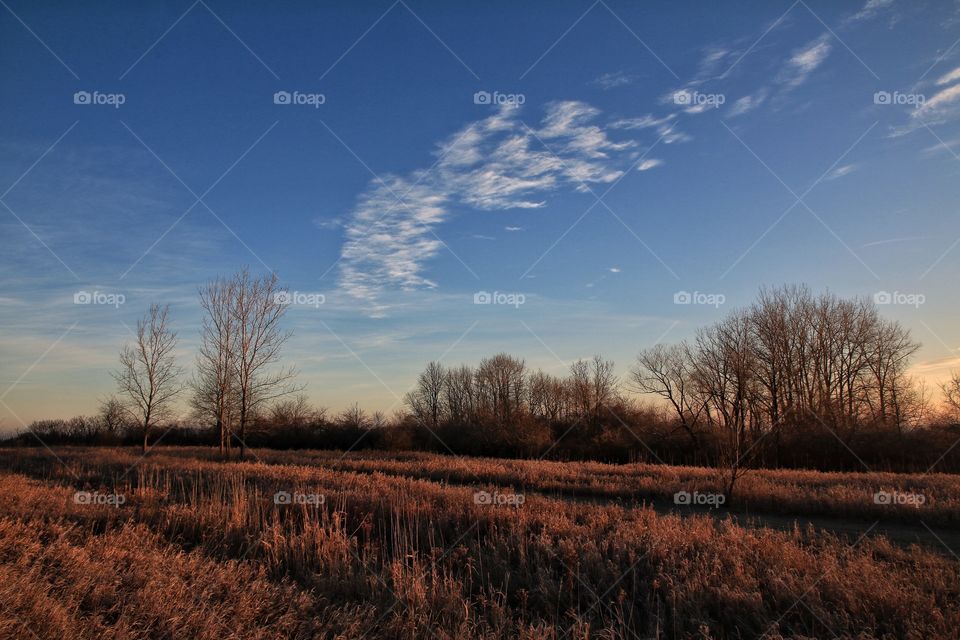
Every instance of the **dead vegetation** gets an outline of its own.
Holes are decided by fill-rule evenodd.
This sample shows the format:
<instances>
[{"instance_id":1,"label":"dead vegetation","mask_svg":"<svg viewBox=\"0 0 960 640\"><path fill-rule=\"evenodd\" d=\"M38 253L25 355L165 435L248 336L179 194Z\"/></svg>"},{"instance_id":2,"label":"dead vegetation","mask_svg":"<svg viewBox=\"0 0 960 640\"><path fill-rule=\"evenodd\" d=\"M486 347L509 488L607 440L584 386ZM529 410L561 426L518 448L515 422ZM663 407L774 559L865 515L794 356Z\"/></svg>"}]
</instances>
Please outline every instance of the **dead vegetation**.
<instances>
[{"instance_id":1,"label":"dead vegetation","mask_svg":"<svg viewBox=\"0 0 960 640\"><path fill-rule=\"evenodd\" d=\"M952 636L960 622L959 585L955 558L919 548L902 549L871 535L855 544L811 530L750 530L706 517L661 516L649 509L629 509L530 495L520 508L475 503L476 487L510 490L492 478L463 487L398 474L386 459L371 461L389 471L336 469L331 456L272 452L264 461L228 463L203 458L201 450L156 450L143 460L135 450L57 449L61 462L42 449L0 451L0 559L0 636L53 638L476 638L646 638L863 637L932 638ZM543 480L611 475L612 468L544 463L539 468ZM324 496L321 504L275 504L276 492ZM122 505L75 502L78 489L96 495L123 495ZM415 461L430 473L449 457ZM476 461L477 468L511 465L518 462ZM626 467L640 482L644 470Z\"/></svg>"}]
</instances>

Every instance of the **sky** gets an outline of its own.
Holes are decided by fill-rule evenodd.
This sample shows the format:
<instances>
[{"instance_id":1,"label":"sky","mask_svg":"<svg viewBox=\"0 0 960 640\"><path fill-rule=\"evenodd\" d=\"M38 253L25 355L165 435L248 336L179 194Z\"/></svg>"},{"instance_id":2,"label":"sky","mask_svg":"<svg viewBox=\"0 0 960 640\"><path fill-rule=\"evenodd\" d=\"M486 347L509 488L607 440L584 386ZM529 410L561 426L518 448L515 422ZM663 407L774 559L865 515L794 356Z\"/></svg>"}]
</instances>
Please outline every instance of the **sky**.
<instances>
[{"instance_id":1,"label":"sky","mask_svg":"<svg viewBox=\"0 0 960 640\"><path fill-rule=\"evenodd\" d=\"M912 371L932 387L960 365L957 284L960 244L960 2L899 0L702 3L594 1L453 3L404 0L359 3L251 2L89 3L1 1L0 26L0 430L18 430L33 419L89 414L114 390L110 373L137 320L152 302L169 304L179 339L178 360L189 377L201 324L197 287L246 266L256 273L275 272L292 294L284 325L294 332L284 351L313 402L336 411L356 402L369 409L394 410L426 362L471 363L504 350L557 375L578 358L602 353L625 377L639 349L682 339L753 299L761 286L800 283L846 296L869 296L922 343Z\"/></svg>"}]
</instances>

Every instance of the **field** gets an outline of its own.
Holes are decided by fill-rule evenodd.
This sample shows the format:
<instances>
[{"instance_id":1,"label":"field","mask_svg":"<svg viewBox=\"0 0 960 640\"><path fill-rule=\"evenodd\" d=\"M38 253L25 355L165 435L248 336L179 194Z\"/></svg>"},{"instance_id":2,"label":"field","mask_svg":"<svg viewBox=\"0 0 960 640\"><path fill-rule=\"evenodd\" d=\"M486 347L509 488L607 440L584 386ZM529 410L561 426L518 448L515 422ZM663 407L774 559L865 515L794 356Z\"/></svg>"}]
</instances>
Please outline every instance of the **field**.
<instances>
[{"instance_id":1,"label":"field","mask_svg":"<svg viewBox=\"0 0 960 640\"><path fill-rule=\"evenodd\" d=\"M724 485L715 470L678 467L472 459L424 454L357 454L257 451L245 462L222 463L212 449L159 447L144 458L135 449L0 449L0 638L675 638L948 638L960 627L960 579L957 558L949 549L960 527L960 481L953 476L756 471L741 479L729 511L673 507L674 493L713 495ZM885 528L917 533L918 544L877 534ZM795 526L763 527L763 517L792 522ZM821 522L843 522L839 533Z\"/></svg>"}]
</instances>

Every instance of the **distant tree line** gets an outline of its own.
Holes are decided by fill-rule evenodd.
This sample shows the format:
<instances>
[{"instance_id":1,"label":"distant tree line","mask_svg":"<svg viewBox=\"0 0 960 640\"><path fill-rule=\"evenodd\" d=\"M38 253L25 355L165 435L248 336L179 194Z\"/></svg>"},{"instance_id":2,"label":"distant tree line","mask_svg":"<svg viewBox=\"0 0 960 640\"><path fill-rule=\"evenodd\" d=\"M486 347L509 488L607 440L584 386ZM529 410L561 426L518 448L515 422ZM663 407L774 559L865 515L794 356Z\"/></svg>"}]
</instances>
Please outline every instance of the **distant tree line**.
<instances>
[{"instance_id":1,"label":"distant tree line","mask_svg":"<svg viewBox=\"0 0 960 640\"><path fill-rule=\"evenodd\" d=\"M528 368L523 360L501 352L473 366L428 363L396 414L368 413L355 405L335 415L311 405L294 382L295 370L280 368L280 350L289 335L279 327L285 309L276 277L253 278L244 270L231 278L214 280L198 292L205 314L194 377L184 384L171 356L177 337L168 329L168 309L153 306L138 326L136 345L125 347L117 373L118 395L105 400L97 417L35 422L29 429L46 443L143 444L153 432L163 443L216 445L226 457L234 447L245 447L422 450L463 455L657 462L719 466L727 470L731 492L736 479L749 467L795 467L848 470L960 471L960 382L960 373L942 387L945 401L934 409L922 385L907 374L909 362L919 346L904 327L880 316L872 301L813 293L803 285L764 289L750 307L737 310L683 342L642 349L623 380L615 374L614 363L600 356L573 362L562 376ZM192 414L178 423L169 419L172 400L187 390ZM35 445L36 438L25 432L14 441Z\"/></svg>"},{"instance_id":2,"label":"distant tree line","mask_svg":"<svg viewBox=\"0 0 960 640\"><path fill-rule=\"evenodd\" d=\"M808 467L826 469L960 469L960 455L952 447L960 438L960 374L942 388L947 402L935 412L922 385L907 374L909 362L919 346L901 325L880 316L872 302L865 299L846 300L832 294L815 295L805 286L762 289L754 304L698 331L691 340L641 350L625 381L616 378L613 363L598 356L573 363L564 377L527 370L523 362L504 353L482 361L476 369L429 363L406 400L414 423L421 431L411 440L424 446L424 432L435 438L431 449L480 454L570 458L633 459L719 466L729 470L731 485L746 467ZM643 402L643 397L659 399L657 403Z\"/></svg>"}]
</instances>

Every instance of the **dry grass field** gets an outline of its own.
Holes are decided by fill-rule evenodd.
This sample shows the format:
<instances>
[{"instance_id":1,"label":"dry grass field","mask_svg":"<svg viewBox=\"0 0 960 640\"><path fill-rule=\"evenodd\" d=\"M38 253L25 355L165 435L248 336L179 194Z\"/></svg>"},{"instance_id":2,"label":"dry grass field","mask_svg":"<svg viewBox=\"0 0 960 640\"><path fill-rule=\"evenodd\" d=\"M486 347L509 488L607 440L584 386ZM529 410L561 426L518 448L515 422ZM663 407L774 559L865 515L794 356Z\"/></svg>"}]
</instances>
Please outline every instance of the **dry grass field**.
<instances>
[{"instance_id":1,"label":"dry grass field","mask_svg":"<svg viewBox=\"0 0 960 640\"><path fill-rule=\"evenodd\" d=\"M0 449L0 637L23 638L775 638L949 638L960 628L960 581L957 558L946 548L897 545L872 532L877 519L918 520L945 531L957 526L958 481L948 476L753 471L738 487L739 501L778 513L839 514L862 519L863 535L843 537L800 524L791 531L740 527L735 521L697 514L664 514L642 504L683 490L708 492L719 486L715 473L704 469L456 458L423 454L339 454L328 452L255 452L249 461L222 463L207 449L157 448L144 459L134 449ZM923 493L925 504L875 504L876 491Z\"/></svg>"}]
</instances>

